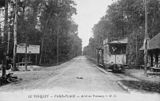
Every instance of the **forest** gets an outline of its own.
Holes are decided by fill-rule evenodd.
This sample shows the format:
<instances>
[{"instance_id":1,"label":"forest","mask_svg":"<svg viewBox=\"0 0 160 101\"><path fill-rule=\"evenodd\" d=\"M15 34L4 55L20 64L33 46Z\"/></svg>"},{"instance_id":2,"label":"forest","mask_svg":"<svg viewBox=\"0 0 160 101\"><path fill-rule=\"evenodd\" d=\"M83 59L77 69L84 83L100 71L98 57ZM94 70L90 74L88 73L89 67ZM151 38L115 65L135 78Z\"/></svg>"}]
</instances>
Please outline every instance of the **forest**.
<instances>
[{"instance_id":1,"label":"forest","mask_svg":"<svg viewBox=\"0 0 160 101\"><path fill-rule=\"evenodd\" d=\"M75 2L72 0L7 0L8 6L8 14L6 13L5 0L0 0L0 8L3 10L5 6L5 12L3 13L8 15L4 15L7 24L0 30L1 36L4 32L4 38L2 35L1 38L0 48L1 52L1 59L2 61L3 57L5 47L6 48L8 42L9 44L9 52L10 56L13 56L14 33L14 24L15 14L17 14L17 44L24 43L36 45L40 45L40 53L38 56L39 65L42 64L55 64L57 61L57 57L58 59L59 64L60 63L73 58L81 54L82 48L82 40L79 38L78 33L78 25L73 21L72 16L76 13ZM16 1L17 1L18 6L17 8L17 12L15 12ZM3 40L3 38L5 43L4 45ZM7 40L8 38L9 36L9 40ZM17 58L16 56L16 60L17 62ZM2 22L1 25L2 27Z\"/></svg>"}]
</instances>

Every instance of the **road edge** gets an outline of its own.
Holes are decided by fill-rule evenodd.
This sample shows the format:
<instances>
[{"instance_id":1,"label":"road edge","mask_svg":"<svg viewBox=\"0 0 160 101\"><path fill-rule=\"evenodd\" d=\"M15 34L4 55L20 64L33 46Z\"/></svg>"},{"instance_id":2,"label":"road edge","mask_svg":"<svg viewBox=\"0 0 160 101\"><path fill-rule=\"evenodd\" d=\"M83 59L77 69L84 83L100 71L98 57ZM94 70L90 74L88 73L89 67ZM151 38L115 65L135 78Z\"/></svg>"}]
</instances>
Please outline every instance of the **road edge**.
<instances>
[{"instance_id":1,"label":"road edge","mask_svg":"<svg viewBox=\"0 0 160 101\"><path fill-rule=\"evenodd\" d=\"M123 84L121 81L116 81L117 84L123 89L129 93L133 92L137 92L135 90L131 89ZM95 64L97 69L106 74L108 73L105 69L101 68ZM94 59L90 58L91 59L94 61L96 61Z\"/></svg>"},{"instance_id":2,"label":"road edge","mask_svg":"<svg viewBox=\"0 0 160 101\"><path fill-rule=\"evenodd\" d=\"M125 90L129 93L135 93L139 92L140 93L145 93L143 92L148 93L150 93L143 90L141 90L133 89L125 85L119 80L115 82L119 85L117 86L119 86L123 89ZM95 67L100 71L106 74L108 74L108 73L105 69L101 68L94 63L96 66ZM129 76L138 80L138 81L142 79L140 79L139 78L129 75L127 76ZM92 59L91 60L95 61L95 60L91 58L88 60Z\"/></svg>"},{"instance_id":3,"label":"road edge","mask_svg":"<svg viewBox=\"0 0 160 101\"><path fill-rule=\"evenodd\" d=\"M124 85L121 81L116 81L117 84L123 89L130 93L133 91L134 90L132 90L128 87ZM107 71L97 66L95 67L100 70L102 72L106 74L107 74Z\"/></svg>"}]
</instances>

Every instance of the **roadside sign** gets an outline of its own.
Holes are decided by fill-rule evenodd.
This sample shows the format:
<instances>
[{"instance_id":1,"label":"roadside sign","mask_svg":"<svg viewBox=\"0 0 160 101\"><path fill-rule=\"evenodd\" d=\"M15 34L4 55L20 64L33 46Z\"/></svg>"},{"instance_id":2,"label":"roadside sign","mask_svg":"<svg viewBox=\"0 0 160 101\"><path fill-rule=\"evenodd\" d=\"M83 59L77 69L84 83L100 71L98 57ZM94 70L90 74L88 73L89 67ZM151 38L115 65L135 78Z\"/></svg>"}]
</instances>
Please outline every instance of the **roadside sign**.
<instances>
[{"instance_id":1,"label":"roadside sign","mask_svg":"<svg viewBox=\"0 0 160 101\"><path fill-rule=\"evenodd\" d=\"M17 45L16 53L25 53L25 45Z\"/></svg>"},{"instance_id":2,"label":"roadside sign","mask_svg":"<svg viewBox=\"0 0 160 101\"><path fill-rule=\"evenodd\" d=\"M39 54L40 52L40 45L28 45L27 48L27 53L30 54ZM24 54L25 52L25 48L26 44L20 44L18 45L17 46L17 52L15 53L19 53Z\"/></svg>"},{"instance_id":3,"label":"roadside sign","mask_svg":"<svg viewBox=\"0 0 160 101\"><path fill-rule=\"evenodd\" d=\"M40 45L29 45L27 48L27 53L34 54L39 54L40 52Z\"/></svg>"}]
</instances>

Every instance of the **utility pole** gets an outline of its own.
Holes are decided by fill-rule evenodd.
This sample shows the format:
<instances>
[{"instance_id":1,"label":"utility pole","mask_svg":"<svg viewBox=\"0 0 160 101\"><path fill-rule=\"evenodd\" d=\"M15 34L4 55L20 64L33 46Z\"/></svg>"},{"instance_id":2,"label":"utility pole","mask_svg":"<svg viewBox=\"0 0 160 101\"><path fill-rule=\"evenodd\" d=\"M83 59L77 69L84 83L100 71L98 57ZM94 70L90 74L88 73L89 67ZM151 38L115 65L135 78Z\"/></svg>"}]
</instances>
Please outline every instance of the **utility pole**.
<instances>
[{"instance_id":1,"label":"utility pole","mask_svg":"<svg viewBox=\"0 0 160 101\"><path fill-rule=\"evenodd\" d=\"M145 32L144 45L144 67L145 71L144 69L145 73L144 71L145 75L147 75L147 69L148 55L148 43L149 39L148 32L148 17L147 4L147 0L144 0L145 12Z\"/></svg>"},{"instance_id":2,"label":"utility pole","mask_svg":"<svg viewBox=\"0 0 160 101\"><path fill-rule=\"evenodd\" d=\"M14 8L15 13L14 24L14 42L13 55L13 66L12 70L14 71L17 70L16 63L16 54L17 40L17 14L18 4L18 0L15 0L15 10Z\"/></svg>"},{"instance_id":3,"label":"utility pole","mask_svg":"<svg viewBox=\"0 0 160 101\"><path fill-rule=\"evenodd\" d=\"M57 38L57 65L59 65L59 34L58 36L59 32L59 25L58 25ZM59 22L59 19L58 20Z\"/></svg>"}]
</instances>

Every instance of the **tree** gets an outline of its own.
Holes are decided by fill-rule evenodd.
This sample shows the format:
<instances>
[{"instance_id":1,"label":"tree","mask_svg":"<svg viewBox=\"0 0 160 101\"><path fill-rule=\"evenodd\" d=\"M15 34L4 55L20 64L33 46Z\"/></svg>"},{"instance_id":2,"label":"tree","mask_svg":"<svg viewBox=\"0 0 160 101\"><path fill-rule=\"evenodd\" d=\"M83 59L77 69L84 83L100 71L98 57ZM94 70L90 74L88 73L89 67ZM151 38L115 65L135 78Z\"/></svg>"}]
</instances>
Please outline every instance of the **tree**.
<instances>
[{"instance_id":1,"label":"tree","mask_svg":"<svg viewBox=\"0 0 160 101\"><path fill-rule=\"evenodd\" d=\"M0 8L5 6L5 0L0 0Z\"/></svg>"},{"instance_id":2,"label":"tree","mask_svg":"<svg viewBox=\"0 0 160 101\"><path fill-rule=\"evenodd\" d=\"M18 2L18 7L19 5L18 12L18 23L17 36L18 44L21 43L36 44L41 45L40 59L40 63L45 64L49 64L56 63L57 54L57 50L59 51L59 55L58 57L61 61L59 62L62 62L72 58L80 54L81 50L81 40L78 36L77 29L78 25L72 20L72 14L76 14L75 3L71 0L25 0L22 2ZM59 45L57 49L57 38L58 39L58 43ZM70 53L75 53L74 55ZM76 51L75 47L76 48L78 49Z\"/></svg>"}]
</instances>

